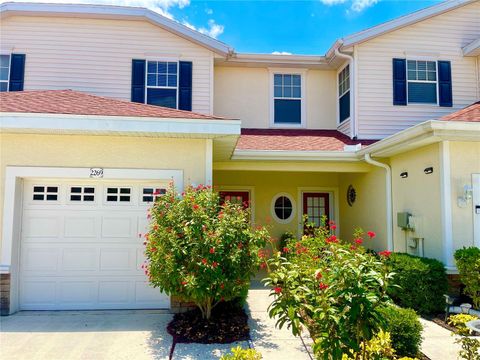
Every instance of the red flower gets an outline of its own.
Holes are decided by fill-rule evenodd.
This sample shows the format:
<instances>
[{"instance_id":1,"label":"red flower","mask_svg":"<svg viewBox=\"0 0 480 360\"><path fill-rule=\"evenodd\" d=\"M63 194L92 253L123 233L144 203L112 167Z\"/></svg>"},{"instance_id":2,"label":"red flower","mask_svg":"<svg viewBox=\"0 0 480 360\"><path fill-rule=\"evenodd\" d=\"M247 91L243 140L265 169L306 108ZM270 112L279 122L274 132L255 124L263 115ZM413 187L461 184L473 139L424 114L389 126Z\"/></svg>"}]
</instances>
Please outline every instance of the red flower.
<instances>
[{"instance_id":1,"label":"red flower","mask_svg":"<svg viewBox=\"0 0 480 360\"><path fill-rule=\"evenodd\" d=\"M329 223L330 226L335 225L335 222L332 220L330 220Z\"/></svg>"},{"instance_id":2,"label":"red flower","mask_svg":"<svg viewBox=\"0 0 480 360\"><path fill-rule=\"evenodd\" d=\"M204 258L201 260L204 265L208 264L207 263L207 260Z\"/></svg>"},{"instance_id":3,"label":"red flower","mask_svg":"<svg viewBox=\"0 0 480 360\"><path fill-rule=\"evenodd\" d=\"M224 216L223 212L221 212L223 211L219 212L218 217L218 219L222 219Z\"/></svg>"},{"instance_id":4,"label":"red flower","mask_svg":"<svg viewBox=\"0 0 480 360\"><path fill-rule=\"evenodd\" d=\"M209 254L214 254L215 253L215 249L213 248L214 247L210 248L209 252L211 253Z\"/></svg>"},{"instance_id":5,"label":"red flower","mask_svg":"<svg viewBox=\"0 0 480 360\"><path fill-rule=\"evenodd\" d=\"M372 231L368 231L367 235L372 239L372 238L376 237L376 233Z\"/></svg>"},{"instance_id":6,"label":"red flower","mask_svg":"<svg viewBox=\"0 0 480 360\"><path fill-rule=\"evenodd\" d=\"M265 269L267 265L265 262L263 262L260 264L260 268L262 269Z\"/></svg>"},{"instance_id":7,"label":"red flower","mask_svg":"<svg viewBox=\"0 0 480 360\"><path fill-rule=\"evenodd\" d=\"M219 265L218 264L217 262L213 262L212 264L213 268L215 268Z\"/></svg>"},{"instance_id":8,"label":"red flower","mask_svg":"<svg viewBox=\"0 0 480 360\"><path fill-rule=\"evenodd\" d=\"M357 248L355 245L351 245L350 248L350 250L354 251L358 249Z\"/></svg>"},{"instance_id":9,"label":"red flower","mask_svg":"<svg viewBox=\"0 0 480 360\"><path fill-rule=\"evenodd\" d=\"M199 209L199 205L198 204L194 204L193 207L194 211L195 210Z\"/></svg>"},{"instance_id":10,"label":"red flower","mask_svg":"<svg viewBox=\"0 0 480 360\"><path fill-rule=\"evenodd\" d=\"M243 245L244 244L240 243L237 245L238 249L242 249L243 247Z\"/></svg>"},{"instance_id":11,"label":"red flower","mask_svg":"<svg viewBox=\"0 0 480 360\"><path fill-rule=\"evenodd\" d=\"M223 289L224 289L224 284L222 284L224 283L220 284L220 288Z\"/></svg>"},{"instance_id":12,"label":"red flower","mask_svg":"<svg viewBox=\"0 0 480 360\"><path fill-rule=\"evenodd\" d=\"M363 239L362 238L358 238L354 240L355 243L359 245L361 245L363 243Z\"/></svg>"},{"instance_id":13,"label":"red flower","mask_svg":"<svg viewBox=\"0 0 480 360\"><path fill-rule=\"evenodd\" d=\"M181 283L182 285L186 285L187 283L187 281L182 281Z\"/></svg>"},{"instance_id":14,"label":"red flower","mask_svg":"<svg viewBox=\"0 0 480 360\"><path fill-rule=\"evenodd\" d=\"M387 250L385 250L378 253L378 254L383 257L388 257L390 256L392 252Z\"/></svg>"},{"instance_id":15,"label":"red flower","mask_svg":"<svg viewBox=\"0 0 480 360\"><path fill-rule=\"evenodd\" d=\"M333 225L330 225L330 229L332 230L336 230L337 226L335 224L331 224Z\"/></svg>"},{"instance_id":16,"label":"red flower","mask_svg":"<svg viewBox=\"0 0 480 360\"><path fill-rule=\"evenodd\" d=\"M154 246L151 250L151 252L156 252L157 250Z\"/></svg>"},{"instance_id":17,"label":"red flower","mask_svg":"<svg viewBox=\"0 0 480 360\"><path fill-rule=\"evenodd\" d=\"M319 286L320 289L323 290L327 289L328 287L328 285L324 283L320 283Z\"/></svg>"},{"instance_id":18,"label":"red flower","mask_svg":"<svg viewBox=\"0 0 480 360\"><path fill-rule=\"evenodd\" d=\"M319 271L316 275L316 279L318 280L322 278L323 277L321 273Z\"/></svg>"},{"instance_id":19,"label":"red flower","mask_svg":"<svg viewBox=\"0 0 480 360\"><path fill-rule=\"evenodd\" d=\"M282 288L277 286L277 287L274 288L274 290L276 294L280 294L282 292Z\"/></svg>"},{"instance_id":20,"label":"red flower","mask_svg":"<svg viewBox=\"0 0 480 360\"><path fill-rule=\"evenodd\" d=\"M338 240L336 236L335 235L331 235L330 237L326 239L326 242L329 243L338 243Z\"/></svg>"},{"instance_id":21,"label":"red flower","mask_svg":"<svg viewBox=\"0 0 480 360\"><path fill-rule=\"evenodd\" d=\"M289 252L289 248L288 247L284 247L283 250L284 253L288 253Z\"/></svg>"}]
</instances>

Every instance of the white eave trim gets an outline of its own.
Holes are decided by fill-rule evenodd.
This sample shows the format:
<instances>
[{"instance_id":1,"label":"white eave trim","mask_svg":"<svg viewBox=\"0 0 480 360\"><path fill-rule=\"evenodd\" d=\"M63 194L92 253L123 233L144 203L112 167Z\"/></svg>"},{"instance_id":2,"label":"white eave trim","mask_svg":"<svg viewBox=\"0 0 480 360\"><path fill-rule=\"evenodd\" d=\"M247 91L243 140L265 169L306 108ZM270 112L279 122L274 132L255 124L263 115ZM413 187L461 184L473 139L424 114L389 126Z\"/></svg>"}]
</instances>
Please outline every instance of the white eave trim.
<instances>
[{"instance_id":1,"label":"white eave trim","mask_svg":"<svg viewBox=\"0 0 480 360\"><path fill-rule=\"evenodd\" d=\"M234 50L226 44L208 36L191 29L177 22L146 8L121 6L81 4L68 4L7 2L0 4L0 18L9 15L31 15L44 16L48 15L59 16L84 17L133 20L145 19L152 23L180 36L207 48L221 55L226 56Z\"/></svg>"},{"instance_id":2,"label":"white eave trim","mask_svg":"<svg viewBox=\"0 0 480 360\"><path fill-rule=\"evenodd\" d=\"M284 161L288 160L303 161L338 161L355 162L361 160L354 151L294 151L272 150L235 150L232 157L232 160L275 160Z\"/></svg>"},{"instance_id":3,"label":"white eave trim","mask_svg":"<svg viewBox=\"0 0 480 360\"><path fill-rule=\"evenodd\" d=\"M214 138L229 135L240 135L241 122L237 120L232 120L165 118L127 117L80 115L45 114L20 113L1 113L0 120L0 132L29 133L89 134L102 135L108 134L134 136L155 136L205 138Z\"/></svg>"},{"instance_id":4,"label":"white eave trim","mask_svg":"<svg viewBox=\"0 0 480 360\"><path fill-rule=\"evenodd\" d=\"M463 54L465 56L479 56L480 54L480 37L469 44L462 48Z\"/></svg>"},{"instance_id":5,"label":"white eave trim","mask_svg":"<svg viewBox=\"0 0 480 360\"><path fill-rule=\"evenodd\" d=\"M454 9L479 0L449 0L409 14L373 27L369 29L347 36L343 40L343 46L348 47L368 40L381 35L407 26Z\"/></svg>"}]
</instances>

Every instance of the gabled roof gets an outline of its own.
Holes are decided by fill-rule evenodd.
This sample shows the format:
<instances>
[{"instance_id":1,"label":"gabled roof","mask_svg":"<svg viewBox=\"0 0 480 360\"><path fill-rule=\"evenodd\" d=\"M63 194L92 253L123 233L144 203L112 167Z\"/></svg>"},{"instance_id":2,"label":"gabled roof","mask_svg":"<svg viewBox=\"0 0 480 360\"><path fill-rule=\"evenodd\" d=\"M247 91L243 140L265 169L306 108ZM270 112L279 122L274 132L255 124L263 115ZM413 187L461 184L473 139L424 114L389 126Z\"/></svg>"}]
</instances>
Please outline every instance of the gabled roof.
<instances>
[{"instance_id":1,"label":"gabled roof","mask_svg":"<svg viewBox=\"0 0 480 360\"><path fill-rule=\"evenodd\" d=\"M88 115L134 117L144 117L169 119L206 119L221 120L224 118L197 113L144 104L92 95L86 93L70 90L38 90L36 91L6 92L0 92L0 112L7 113L32 113L51 114Z\"/></svg>"},{"instance_id":2,"label":"gabled roof","mask_svg":"<svg viewBox=\"0 0 480 360\"><path fill-rule=\"evenodd\" d=\"M81 4L34 3L22 2L5 2L0 5L0 17L19 14L23 15L46 16L50 15L74 17L87 16L94 18L119 19L132 20L145 20L166 30L209 49L221 55L226 56L234 50L222 42L201 33L146 8L121 6Z\"/></svg>"},{"instance_id":3,"label":"gabled roof","mask_svg":"<svg viewBox=\"0 0 480 360\"><path fill-rule=\"evenodd\" d=\"M440 120L448 121L471 122L480 122L480 101L467 107L440 118Z\"/></svg>"},{"instance_id":4,"label":"gabled roof","mask_svg":"<svg viewBox=\"0 0 480 360\"><path fill-rule=\"evenodd\" d=\"M337 130L309 130L287 129L242 129L240 138L236 147L236 151L331 151L345 151L345 146L366 145L376 142L373 140L353 140Z\"/></svg>"}]
</instances>

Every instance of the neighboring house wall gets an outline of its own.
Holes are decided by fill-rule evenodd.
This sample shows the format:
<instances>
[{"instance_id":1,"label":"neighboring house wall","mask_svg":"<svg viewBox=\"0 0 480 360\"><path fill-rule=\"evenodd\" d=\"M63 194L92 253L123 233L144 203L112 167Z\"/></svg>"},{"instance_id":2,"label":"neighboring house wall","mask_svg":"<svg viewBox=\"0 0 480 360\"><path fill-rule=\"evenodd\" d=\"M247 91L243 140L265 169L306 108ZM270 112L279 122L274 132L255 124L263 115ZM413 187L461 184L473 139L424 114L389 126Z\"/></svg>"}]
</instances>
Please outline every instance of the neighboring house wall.
<instances>
[{"instance_id":1,"label":"neighboring house wall","mask_svg":"<svg viewBox=\"0 0 480 360\"><path fill-rule=\"evenodd\" d=\"M2 51L11 51L26 54L25 90L50 89L72 89L125 100L131 100L131 76L132 59L169 60L193 61L193 90L192 111L204 113L212 113L212 102L213 52L204 48L145 21L135 21L48 17L12 16L1 20L1 37Z\"/></svg>"},{"instance_id":2,"label":"neighboring house wall","mask_svg":"<svg viewBox=\"0 0 480 360\"><path fill-rule=\"evenodd\" d=\"M476 59L472 57L463 57L462 48L476 39L480 36L480 1L378 37L356 46L355 51L356 60L358 65L358 120L359 138L382 138L423 121L438 118L453 111L464 107L478 100L479 88ZM453 107L440 107L436 105L417 105L393 106L392 75L392 58L447 60L451 61L452 73L453 101Z\"/></svg>"},{"instance_id":3,"label":"neighboring house wall","mask_svg":"<svg viewBox=\"0 0 480 360\"><path fill-rule=\"evenodd\" d=\"M480 174L480 142L450 142L451 180L451 193L453 236L454 250L464 247L474 246L473 219L473 213L474 201L470 200L464 208L459 206L457 200L459 196L463 196L464 192L464 185L472 186L472 174Z\"/></svg>"},{"instance_id":4,"label":"neighboring house wall","mask_svg":"<svg viewBox=\"0 0 480 360\"><path fill-rule=\"evenodd\" d=\"M267 128L272 127L270 123L272 94L271 71L275 72L275 69L222 66L216 65L215 69L214 84L214 114L221 116L242 120L242 128ZM304 78L306 91L304 99L306 107L306 128L313 129L336 129L337 125L336 104L336 71L314 70L310 69L305 72ZM306 71L303 69L292 69L292 72L299 71Z\"/></svg>"},{"instance_id":5,"label":"neighboring house wall","mask_svg":"<svg viewBox=\"0 0 480 360\"><path fill-rule=\"evenodd\" d=\"M443 261L443 243L441 193L441 181L440 148L439 144L434 144L395 156L389 160L392 169L394 246L396 251L407 252ZM406 232L398 227L397 216L398 212L407 212L413 215L417 224L415 231ZM424 250L423 255L408 247L412 242L412 238L423 238ZM433 174L424 174L424 168L433 167ZM399 175L404 172L408 172L408 178L403 178Z\"/></svg>"},{"instance_id":6,"label":"neighboring house wall","mask_svg":"<svg viewBox=\"0 0 480 360\"><path fill-rule=\"evenodd\" d=\"M362 228L365 232L370 231L374 231L377 235L375 239L369 241L367 236L365 236L364 246L379 251L387 249L386 204L385 170L380 168L372 167L371 171L367 173L356 173L342 174L339 183L340 209L341 239L349 241L353 241L353 232L358 228ZM347 202L347 190L350 184L353 186L356 192L356 200L351 207Z\"/></svg>"}]
</instances>

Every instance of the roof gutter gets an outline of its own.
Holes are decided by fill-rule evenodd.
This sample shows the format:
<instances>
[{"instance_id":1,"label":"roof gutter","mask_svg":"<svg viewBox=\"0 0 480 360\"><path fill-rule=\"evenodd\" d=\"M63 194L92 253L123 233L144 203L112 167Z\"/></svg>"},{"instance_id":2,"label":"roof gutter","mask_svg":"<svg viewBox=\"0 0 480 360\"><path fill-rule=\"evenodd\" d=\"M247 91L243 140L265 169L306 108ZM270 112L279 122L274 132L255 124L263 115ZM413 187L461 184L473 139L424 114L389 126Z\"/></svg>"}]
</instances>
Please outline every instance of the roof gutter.
<instances>
[{"instance_id":1,"label":"roof gutter","mask_svg":"<svg viewBox=\"0 0 480 360\"><path fill-rule=\"evenodd\" d=\"M386 177L385 181L386 199L386 205L387 227L387 248L390 252L394 250L393 233L393 220L392 197L392 179L391 170L390 166L384 163L379 162L371 158L370 153L366 153L364 156L365 161L370 164L381 168L385 169L385 173Z\"/></svg>"},{"instance_id":2,"label":"roof gutter","mask_svg":"<svg viewBox=\"0 0 480 360\"><path fill-rule=\"evenodd\" d=\"M340 52L339 48L341 45L335 48L335 55L341 58L348 59L350 66L350 74L349 78L350 84L350 100L351 98L350 105L350 136L352 139L357 137L356 124L356 92L355 93L356 63L354 57L348 54Z\"/></svg>"},{"instance_id":3,"label":"roof gutter","mask_svg":"<svg viewBox=\"0 0 480 360\"><path fill-rule=\"evenodd\" d=\"M298 151L276 150L235 150L231 160L275 160L286 161L290 160L303 161L327 161L350 162L358 162L362 160L356 155L355 151Z\"/></svg>"}]
</instances>

